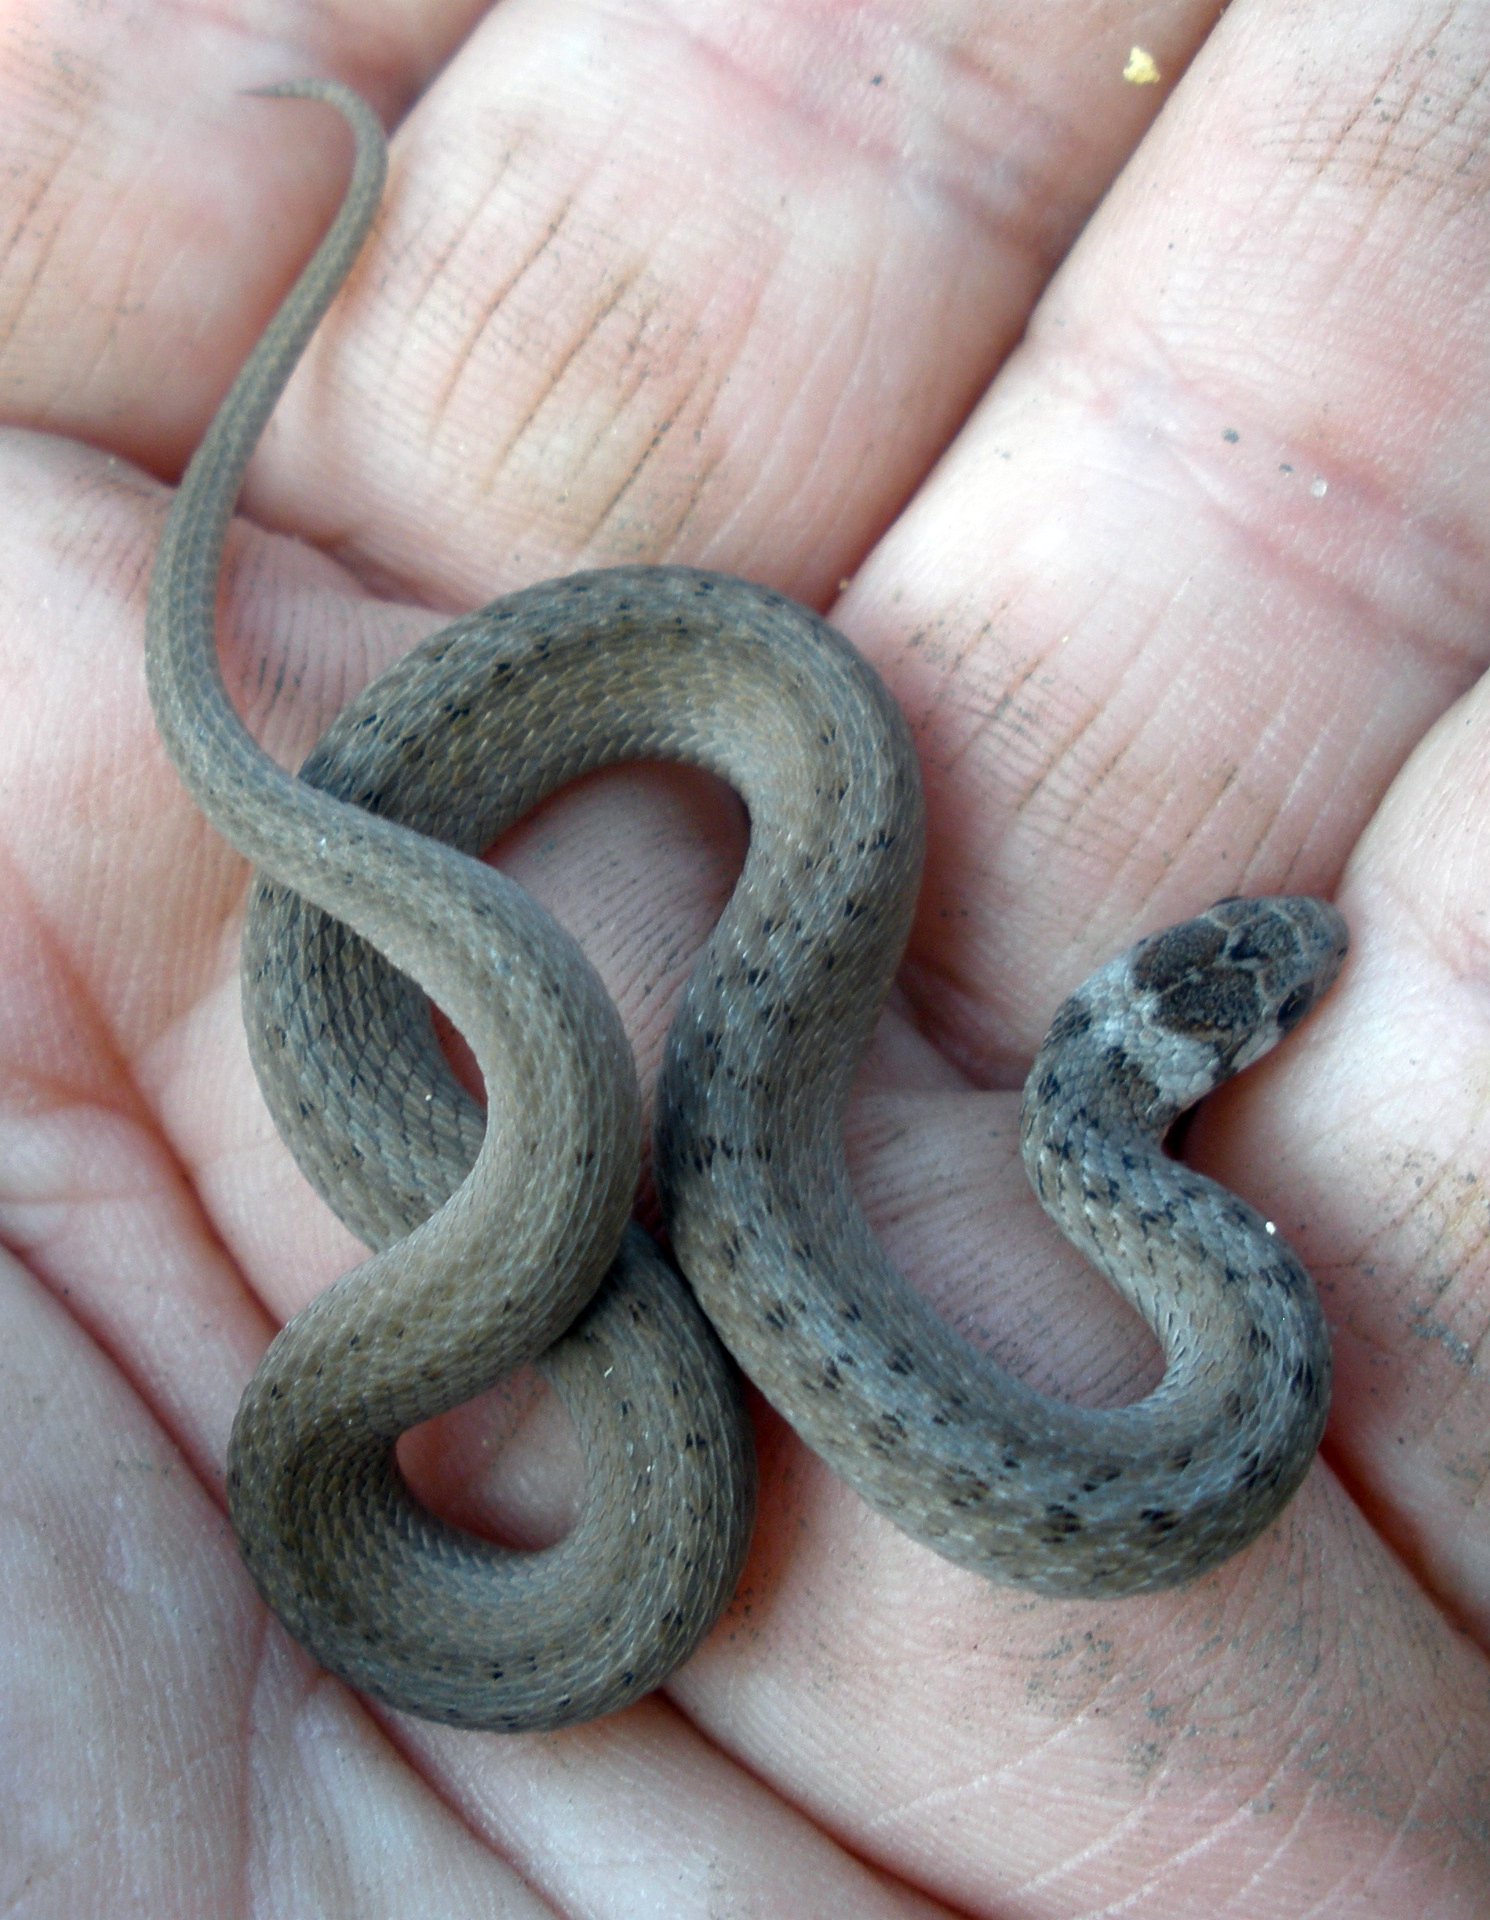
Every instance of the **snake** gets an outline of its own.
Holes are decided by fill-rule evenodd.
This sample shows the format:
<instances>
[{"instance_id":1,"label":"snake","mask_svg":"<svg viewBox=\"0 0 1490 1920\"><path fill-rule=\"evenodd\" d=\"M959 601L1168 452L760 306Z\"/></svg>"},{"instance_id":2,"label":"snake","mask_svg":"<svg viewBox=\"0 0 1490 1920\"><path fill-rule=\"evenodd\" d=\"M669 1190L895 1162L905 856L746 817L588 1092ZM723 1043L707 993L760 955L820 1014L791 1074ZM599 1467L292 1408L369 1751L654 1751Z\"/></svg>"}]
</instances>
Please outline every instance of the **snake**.
<instances>
[{"instance_id":1,"label":"snake","mask_svg":"<svg viewBox=\"0 0 1490 1920\"><path fill-rule=\"evenodd\" d=\"M434 633L348 703L296 774L257 745L225 690L215 614L225 543L247 463L291 371L362 247L385 187L386 139L373 109L339 82L307 79L262 91L329 104L350 124L356 152L341 208L231 385L174 494L152 572L146 625L145 678L163 746L210 825L255 869L242 943L242 1000L250 1054L273 1121L310 1183L370 1251L279 1331L243 1393L227 1451L228 1509L248 1573L272 1611L320 1665L387 1706L462 1728L553 1729L619 1710L660 1684L700 1644L734 1594L752 1537L757 1468L741 1374L876 1512L954 1565L1058 1599L1103 1599L1168 1588L1212 1570L1275 1520L1309 1470L1330 1406L1330 1338L1310 1276L1259 1212L1164 1151L1176 1118L1295 1027L1334 979L1347 947L1338 911L1308 895L1225 900L1108 963L1060 1007L1024 1085L1021 1150L1039 1201L1155 1332L1166 1361L1160 1384L1132 1405L1094 1410L1037 1393L960 1338L887 1260L853 1194L842 1128L850 1087L909 939L927 829L909 725L879 676L822 617L765 586L681 566L611 566L520 589ZM600 766L658 759L706 768L740 794L750 825L741 875L682 992L656 1090L652 1164L672 1260L632 1220L641 1163L641 1099L620 1015L576 941L482 854L545 797ZM526 1552L445 1521L411 1491L397 1460L402 1435L531 1364L553 1385L574 1425L585 1470L578 1519L560 1541ZM440 1046L437 1006L472 1048L485 1100L468 1093Z\"/></svg>"}]
</instances>

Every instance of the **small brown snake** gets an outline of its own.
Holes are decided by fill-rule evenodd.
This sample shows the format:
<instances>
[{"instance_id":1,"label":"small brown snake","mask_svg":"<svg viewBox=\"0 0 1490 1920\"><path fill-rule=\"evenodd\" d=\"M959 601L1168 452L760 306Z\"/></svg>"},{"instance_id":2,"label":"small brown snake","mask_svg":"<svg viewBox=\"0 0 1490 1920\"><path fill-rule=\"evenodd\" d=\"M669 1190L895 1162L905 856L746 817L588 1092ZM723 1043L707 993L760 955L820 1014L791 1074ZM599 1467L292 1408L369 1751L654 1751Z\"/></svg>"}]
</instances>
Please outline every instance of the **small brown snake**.
<instances>
[{"instance_id":1,"label":"small brown snake","mask_svg":"<svg viewBox=\"0 0 1490 1920\"><path fill-rule=\"evenodd\" d=\"M1074 1408L1027 1389L955 1338L887 1264L852 1197L840 1138L847 1089L903 950L919 876L923 831L917 766L903 718L871 669L816 615L760 587L686 569L639 567L573 576L515 594L433 636L348 706L296 778L256 747L228 701L217 664L215 607L224 538L248 458L295 362L358 251L382 193L385 142L371 110L344 87L301 82L272 91L329 102L354 128L357 161L341 213L229 391L175 497L152 584L146 666L161 737L211 823L260 871L243 943L245 1013L254 1061L277 1125L317 1190L376 1252L284 1328L245 1393L229 1450L230 1509L252 1577L291 1632L328 1667L383 1701L441 1721L504 1729L554 1726L614 1710L654 1686L696 1645L731 1596L750 1535L755 1467L735 1376L708 1323L796 1430L885 1516L959 1565L1059 1596L1117 1595L1177 1583L1216 1565L1274 1519L1308 1469L1329 1405L1330 1345L1310 1280L1260 1215L1161 1152L1172 1119L1293 1027L1335 975L1346 941L1334 909L1307 898L1225 902L1111 963L1062 1007L1025 1088L1024 1157L1046 1208L1156 1330L1168 1371L1145 1401L1109 1412ZM745 868L676 1014L658 1094L656 1173L683 1286L628 1222L639 1165L638 1091L620 1020L578 948L519 889L473 858L545 795L595 766L660 757L710 768L743 794L752 826ZM534 1360L559 1389L578 1429L589 1479L579 1524L552 1549L516 1554L452 1529L413 1501L393 1458L398 1435ZM485 1080L490 1119L458 1086L434 1039L426 993L466 1035Z\"/></svg>"}]
</instances>

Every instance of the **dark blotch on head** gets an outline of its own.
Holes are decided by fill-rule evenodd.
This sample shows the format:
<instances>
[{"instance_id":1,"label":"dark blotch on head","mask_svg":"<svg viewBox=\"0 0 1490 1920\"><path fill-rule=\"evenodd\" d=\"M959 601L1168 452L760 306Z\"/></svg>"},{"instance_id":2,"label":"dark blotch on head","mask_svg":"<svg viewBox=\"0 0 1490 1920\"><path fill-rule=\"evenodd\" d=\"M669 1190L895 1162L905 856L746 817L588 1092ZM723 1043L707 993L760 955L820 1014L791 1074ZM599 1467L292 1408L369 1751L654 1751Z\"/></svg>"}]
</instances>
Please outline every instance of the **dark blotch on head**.
<instances>
[{"instance_id":1,"label":"dark blotch on head","mask_svg":"<svg viewBox=\"0 0 1490 1920\"><path fill-rule=\"evenodd\" d=\"M1257 905L1246 920L1233 932L1230 941L1230 954L1239 963L1290 961L1298 955L1299 947L1295 930L1284 915ZM1252 903L1238 901L1237 906L1244 907Z\"/></svg>"},{"instance_id":2,"label":"dark blotch on head","mask_svg":"<svg viewBox=\"0 0 1490 1920\"><path fill-rule=\"evenodd\" d=\"M1208 919L1197 919L1182 923L1155 936L1140 945L1134 955L1133 970L1135 984L1140 991L1165 992L1196 970L1209 967L1220 952L1225 940L1223 930Z\"/></svg>"},{"instance_id":3,"label":"dark blotch on head","mask_svg":"<svg viewBox=\"0 0 1490 1920\"><path fill-rule=\"evenodd\" d=\"M1261 1020L1261 1009L1253 977L1243 972L1223 969L1188 977L1164 989L1161 994L1161 1016L1165 1025L1175 1032L1204 1037L1252 1032Z\"/></svg>"}]
</instances>

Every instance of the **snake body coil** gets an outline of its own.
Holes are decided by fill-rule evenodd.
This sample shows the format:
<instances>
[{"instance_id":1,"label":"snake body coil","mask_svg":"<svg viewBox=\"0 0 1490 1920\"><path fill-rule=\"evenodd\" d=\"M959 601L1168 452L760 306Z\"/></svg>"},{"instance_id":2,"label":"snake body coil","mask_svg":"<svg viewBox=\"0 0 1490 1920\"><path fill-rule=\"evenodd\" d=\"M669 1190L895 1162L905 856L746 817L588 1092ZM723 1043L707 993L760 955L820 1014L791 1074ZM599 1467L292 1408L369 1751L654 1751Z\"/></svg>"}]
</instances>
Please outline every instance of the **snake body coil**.
<instances>
[{"instance_id":1,"label":"snake body coil","mask_svg":"<svg viewBox=\"0 0 1490 1920\"><path fill-rule=\"evenodd\" d=\"M1274 1042L1329 984L1345 946L1338 915L1315 900L1226 902L1114 962L1061 1009L1025 1092L1025 1157L1045 1205L1156 1328L1169 1365L1154 1395L1111 1413L1070 1408L1024 1388L953 1337L887 1264L851 1196L840 1137L848 1086L906 941L923 851L920 784L904 720L874 674L821 619L764 588L682 568L623 568L550 582L456 622L402 660L340 715L297 779L267 760L231 709L217 667L214 610L224 535L249 454L298 355L354 257L382 190L383 137L368 107L343 88L310 82L279 90L336 105L358 138L354 179L336 222L239 376L182 482L153 579L146 667L161 734L203 812L261 870L244 939L245 1011L255 1066L279 1128L319 1192L376 1252L284 1328L243 1397L229 1452L229 1502L248 1566L273 1609L322 1663L383 1700L439 1720L507 1729L558 1725L624 1706L686 1657L730 1597L749 1541L754 1463L735 1379L703 1315L799 1433L896 1524L966 1567L1058 1594L1112 1594L1169 1584L1212 1566L1268 1524L1308 1469L1329 1402L1329 1345L1308 1277L1250 1208L1164 1157L1158 1142L1174 1115ZM472 858L543 797L591 768L635 758L676 758L718 773L745 797L752 830L744 872L685 993L658 1093L656 1173L685 1288L627 1222L638 1168L638 1090L619 1019L577 947L515 887ZM579 1525L551 1550L513 1554L450 1528L412 1500L394 1461L397 1436L531 1360L544 1366L576 1421L589 1477ZM445 1009L476 1052L491 1118L461 1091L434 1041L427 996Z\"/></svg>"}]
</instances>

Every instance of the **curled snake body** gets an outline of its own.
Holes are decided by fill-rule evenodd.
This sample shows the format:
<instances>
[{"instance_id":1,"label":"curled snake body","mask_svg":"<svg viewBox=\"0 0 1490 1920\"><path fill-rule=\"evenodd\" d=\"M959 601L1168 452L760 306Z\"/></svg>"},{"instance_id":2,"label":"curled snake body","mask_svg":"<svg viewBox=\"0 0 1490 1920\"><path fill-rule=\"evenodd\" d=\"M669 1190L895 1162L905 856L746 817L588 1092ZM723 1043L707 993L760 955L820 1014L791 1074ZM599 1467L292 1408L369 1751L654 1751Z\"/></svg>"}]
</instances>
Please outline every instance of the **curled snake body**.
<instances>
[{"instance_id":1,"label":"curled snake body","mask_svg":"<svg viewBox=\"0 0 1490 1920\"><path fill-rule=\"evenodd\" d=\"M216 658L215 603L225 534L249 455L296 359L355 256L381 195L385 145L373 112L345 87L310 81L270 91L328 101L351 122L358 152L343 209L233 385L177 492L151 587L146 673L163 741L206 816L259 870L244 938L244 1009L254 1063L276 1123L313 1185L375 1252L283 1329L244 1394L229 1449L229 1505L249 1571L286 1626L324 1665L391 1705L462 1726L545 1728L615 1710L656 1684L699 1642L733 1592L750 1536L755 1467L737 1382L709 1324L802 1436L889 1519L960 1565L1057 1595L1112 1595L1172 1584L1213 1566L1273 1519L1309 1467L1329 1404L1329 1343L1310 1281L1258 1214L1161 1151L1172 1118L1290 1029L1331 981L1345 947L1338 915L1307 898L1224 902L1108 966L1061 1008L1025 1089L1023 1151L1041 1200L1160 1335L1168 1370L1144 1402L1100 1413L1058 1403L1023 1386L955 1338L885 1261L850 1191L840 1132L848 1088L906 941L922 861L922 807L915 755L897 706L854 649L813 613L759 586L683 568L638 567L579 574L512 595L434 635L349 704L295 777L257 748L227 699ZM645 757L689 761L732 783L751 816L746 865L675 1017L657 1097L655 1172L684 1286L628 1220L639 1164L639 1093L619 1018L577 946L514 885L473 858L542 798L591 768ZM412 1498L394 1458L399 1435L536 1360L576 1423L589 1478L577 1526L551 1549L516 1554L448 1526ZM486 1086L486 1112L459 1087L433 1035L432 999L471 1044Z\"/></svg>"}]
</instances>

